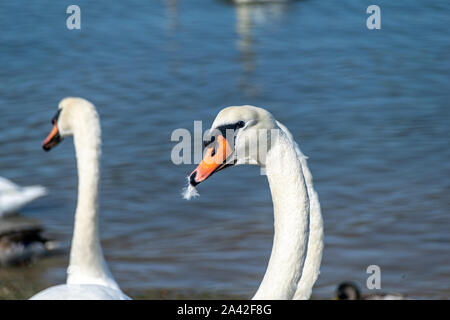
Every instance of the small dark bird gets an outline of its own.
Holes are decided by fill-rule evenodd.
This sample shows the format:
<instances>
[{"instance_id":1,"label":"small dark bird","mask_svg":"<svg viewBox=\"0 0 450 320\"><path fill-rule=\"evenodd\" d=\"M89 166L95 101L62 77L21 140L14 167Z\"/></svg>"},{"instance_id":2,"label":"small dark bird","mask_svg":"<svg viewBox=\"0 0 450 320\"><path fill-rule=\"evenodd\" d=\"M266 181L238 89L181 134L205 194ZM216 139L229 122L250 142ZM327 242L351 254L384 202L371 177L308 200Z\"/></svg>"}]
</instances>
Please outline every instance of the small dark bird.
<instances>
[{"instance_id":1,"label":"small dark bird","mask_svg":"<svg viewBox=\"0 0 450 320\"><path fill-rule=\"evenodd\" d=\"M39 223L35 220L19 216L19 217L6 218L0 219L0 266L24 265L34 261L38 258L55 254L61 253L62 251L61 245L56 241L50 240L42 235L43 229Z\"/></svg>"},{"instance_id":2,"label":"small dark bird","mask_svg":"<svg viewBox=\"0 0 450 320\"><path fill-rule=\"evenodd\" d=\"M335 299L340 300L402 300L406 298L399 294L385 294L381 293L379 294L361 295L360 290L357 285L351 282L342 282L338 287L336 291L336 295Z\"/></svg>"}]
</instances>

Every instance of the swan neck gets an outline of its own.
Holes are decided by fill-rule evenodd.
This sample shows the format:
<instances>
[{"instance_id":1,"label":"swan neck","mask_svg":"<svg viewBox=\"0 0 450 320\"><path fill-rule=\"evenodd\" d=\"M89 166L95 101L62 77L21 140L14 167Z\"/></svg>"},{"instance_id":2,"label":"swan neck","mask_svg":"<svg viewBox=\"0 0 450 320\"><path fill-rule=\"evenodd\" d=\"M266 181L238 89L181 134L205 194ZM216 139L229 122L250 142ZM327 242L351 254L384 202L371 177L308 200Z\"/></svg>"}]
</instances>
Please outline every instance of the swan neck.
<instances>
[{"instance_id":1,"label":"swan neck","mask_svg":"<svg viewBox=\"0 0 450 320\"><path fill-rule=\"evenodd\" d=\"M309 199L301 164L297 156L294 146L284 133L280 132L267 155L265 168L271 192L274 210L274 237L272 250L268 266L262 282L253 299L292 299L301 276L307 250L309 230Z\"/></svg>"},{"instance_id":2,"label":"swan neck","mask_svg":"<svg viewBox=\"0 0 450 320\"><path fill-rule=\"evenodd\" d=\"M77 227L77 222L92 222L93 227L98 225L98 189L100 174L100 144L85 138L86 134L85 132L80 134L74 133L74 141L77 159L78 181L78 196L76 214L75 218L76 222L75 226ZM98 233L92 234L92 238L98 238Z\"/></svg>"},{"instance_id":3,"label":"swan neck","mask_svg":"<svg viewBox=\"0 0 450 320\"><path fill-rule=\"evenodd\" d=\"M73 133L77 161L78 179L78 197L75 218L74 231L71 249L67 283L72 284L84 284L89 283L100 284L114 282L104 259L99 237L98 222L98 189L100 174L100 167L101 141L100 126L97 117L90 117L88 121L78 121L79 125L74 124Z\"/></svg>"}]
</instances>

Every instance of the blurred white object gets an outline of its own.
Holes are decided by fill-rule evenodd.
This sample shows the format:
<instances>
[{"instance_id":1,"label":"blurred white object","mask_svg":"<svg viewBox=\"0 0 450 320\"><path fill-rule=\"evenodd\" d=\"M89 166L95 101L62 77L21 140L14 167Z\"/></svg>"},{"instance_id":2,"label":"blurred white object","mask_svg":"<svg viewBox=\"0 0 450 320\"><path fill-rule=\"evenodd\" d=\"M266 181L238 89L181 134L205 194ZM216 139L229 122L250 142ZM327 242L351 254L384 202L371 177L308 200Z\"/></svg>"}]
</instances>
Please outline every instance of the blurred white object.
<instances>
[{"instance_id":1,"label":"blurred white object","mask_svg":"<svg viewBox=\"0 0 450 320\"><path fill-rule=\"evenodd\" d=\"M258 4L275 3L283 3L291 1L289 0L233 0L231 1L237 4Z\"/></svg>"},{"instance_id":2,"label":"blurred white object","mask_svg":"<svg viewBox=\"0 0 450 320\"><path fill-rule=\"evenodd\" d=\"M72 135L75 137L74 142L79 180L77 207L75 213L75 222L70 254L70 262L67 271L68 276L65 284L51 287L40 292L29 299L34 300L129 300L130 298L122 292L111 273L104 258L100 241L98 222L98 202L101 144L101 130L99 117L94 105L85 99L67 97L60 102L57 115L52 120L53 128L50 134L43 143L43 149L48 152L54 147L66 136Z\"/></svg>"},{"instance_id":3,"label":"blurred white object","mask_svg":"<svg viewBox=\"0 0 450 320\"><path fill-rule=\"evenodd\" d=\"M46 188L42 186L34 186L22 187L4 178L0 177L0 217L4 217L18 213L20 209L32 201L43 196L47 194Z\"/></svg>"}]
</instances>

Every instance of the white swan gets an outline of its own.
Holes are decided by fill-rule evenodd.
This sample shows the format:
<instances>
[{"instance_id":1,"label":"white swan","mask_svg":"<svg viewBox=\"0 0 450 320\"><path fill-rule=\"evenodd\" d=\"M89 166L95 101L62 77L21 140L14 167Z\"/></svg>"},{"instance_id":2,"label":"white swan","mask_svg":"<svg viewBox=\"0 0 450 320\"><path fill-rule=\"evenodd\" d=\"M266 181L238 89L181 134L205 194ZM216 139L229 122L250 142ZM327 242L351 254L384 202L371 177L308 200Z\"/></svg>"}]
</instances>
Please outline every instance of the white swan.
<instances>
[{"instance_id":1,"label":"white swan","mask_svg":"<svg viewBox=\"0 0 450 320\"><path fill-rule=\"evenodd\" d=\"M323 246L323 226L318 197L313 188L312 177L308 169L306 159L298 147L289 131L266 110L252 106L227 107L217 115L210 132L210 139L204 142L207 147L203 160L190 176L189 190L193 191L193 187L205 180L214 173L232 165L247 164L258 164L265 170L271 190L274 209L274 240L270 260L263 280L253 299L308 299L319 273Z\"/></svg>"},{"instance_id":2,"label":"white swan","mask_svg":"<svg viewBox=\"0 0 450 320\"><path fill-rule=\"evenodd\" d=\"M32 186L22 187L6 179L7 178L0 177L0 217L4 217L12 215L18 213L20 209L29 203L47 194L46 188L42 186Z\"/></svg>"},{"instance_id":3,"label":"white swan","mask_svg":"<svg viewBox=\"0 0 450 320\"><path fill-rule=\"evenodd\" d=\"M30 299L69 300L81 299L116 300L130 299L120 289L110 272L104 259L98 233L98 217L97 208L100 152L101 144L101 132L99 118L94 106L88 101L81 98L65 98L60 102L58 111L52 122L54 126L50 134L43 143L44 150L48 151L60 142L66 136L73 135L76 154L79 180L78 187L78 200L75 215L75 223L70 256L70 263L67 271L68 275L66 284L49 288L35 295Z\"/></svg>"}]
</instances>

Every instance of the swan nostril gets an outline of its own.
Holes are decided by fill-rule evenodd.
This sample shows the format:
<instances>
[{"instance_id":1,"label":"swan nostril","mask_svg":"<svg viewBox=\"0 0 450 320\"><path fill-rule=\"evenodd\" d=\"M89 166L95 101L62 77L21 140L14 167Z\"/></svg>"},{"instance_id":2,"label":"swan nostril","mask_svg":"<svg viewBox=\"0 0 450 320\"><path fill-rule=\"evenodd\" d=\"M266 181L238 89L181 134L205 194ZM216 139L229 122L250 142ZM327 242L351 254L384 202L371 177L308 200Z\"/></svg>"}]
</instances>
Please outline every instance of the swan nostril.
<instances>
[{"instance_id":1,"label":"swan nostril","mask_svg":"<svg viewBox=\"0 0 450 320\"><path fill-rule=\"evenodd\" d=\"M195 186L199 184L195 179L197 174L197 173L198 172L194 171L189 178L189 182L192 186L196 187Z\"/></svg>"}]
</instances>

